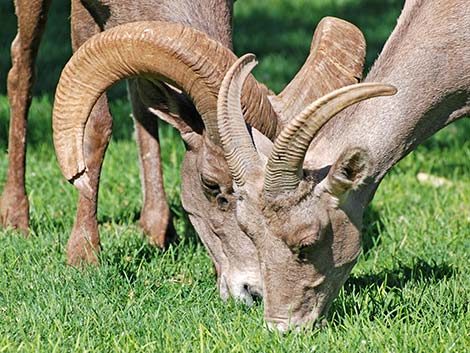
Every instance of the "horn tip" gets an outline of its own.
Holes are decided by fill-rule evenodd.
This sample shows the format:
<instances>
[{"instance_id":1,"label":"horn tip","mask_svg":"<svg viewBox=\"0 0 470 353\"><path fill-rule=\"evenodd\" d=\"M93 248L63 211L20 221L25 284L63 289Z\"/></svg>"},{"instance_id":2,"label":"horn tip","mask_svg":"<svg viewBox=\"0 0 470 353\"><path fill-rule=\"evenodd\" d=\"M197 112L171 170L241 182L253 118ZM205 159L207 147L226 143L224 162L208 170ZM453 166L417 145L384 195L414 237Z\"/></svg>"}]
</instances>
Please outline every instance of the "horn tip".
<instances>
[{"instance_id":1,"label":"horn tip","mask_svg":"<svg viewBox=\"0 0 470 353\"><path fill-rule=\"evenodd\" d=\"M246 65L250 63L258 64L258 62L256 58L256 55L252 53L247 53L240 57L238 61L239 62L243 63L243 65Z\"/></svg>"},{"instance_id":2,"label":"horn tip","mask_svg":"<svg viewBox=\"0 0 470 353\"><path fill-rule=\"evenodd\" d=\"M387 88L386 89L385 91L386 95L391 95L389 96L395 95L398 91L397 87L393 85L389 84L385 84L387 85L383 85Z\"/></svg>"},{"instance_id":3,"label":"horn tip","mask_svg":"<svg viewBox=\"0 0 470 353\"><path fill-rule=\"evenodd\" d=\"M92 198L93 194L93 188L92 190L90 179L86 170L85 170L68 180L78 189L79 193L90 199Z\"/></svg>"}]
</instances>

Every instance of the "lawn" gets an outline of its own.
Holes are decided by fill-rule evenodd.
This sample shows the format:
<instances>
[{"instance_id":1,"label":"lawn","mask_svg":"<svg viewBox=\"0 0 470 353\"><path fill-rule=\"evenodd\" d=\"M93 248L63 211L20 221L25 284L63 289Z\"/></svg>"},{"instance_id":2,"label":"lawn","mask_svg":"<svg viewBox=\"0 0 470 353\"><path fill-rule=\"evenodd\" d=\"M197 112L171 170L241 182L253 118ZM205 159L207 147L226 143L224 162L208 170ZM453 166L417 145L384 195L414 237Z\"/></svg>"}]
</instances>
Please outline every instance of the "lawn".
<instances>
[{"instance_id":1,"label":"lawn","mask_svg":"<svg viewBox=\"0 0 470 353\"><path fill-rule=\"evenodd\" d=\"M217 295L214 272L210 259L184 214L180 201L179 168L184 150L177 133L168 127L162 129L165 186L181 242L164 253L148 246L136 224L141 206L137 155L129 106L122 85L113 91L112 110L115 116L112 140L106 158L102 178L99 213L103 249L100 266L79 271L65 266L65 246L73 222L77 193L62 177L53 153L50 120L53 90L61 67L69 54L66 4L55 1L39 62L38 84L31 111L28 147L27 187L31 206L31 236L27 239L13 230L1 230L0 235L0 352L33 351L54 352L196 352L470 352L470 246L470 120L462 120L440 132L397 165L384 180L367 212L364 233L364 250L350 278L334 303L326 327L309 332L292 333L282 336L264 328L262 301L249 308L232 301L224 304ZM333 15L351 20L364 31L369 44L367 64L371 64L394 25L403 1L343 0L241 0L236 3L235 46L236 53L255 52L261 63L254 74L278 92L294 74L305 58L315 24L325 15ZM4 85L9 64L8 46L16 30L11 1L0 0L2 31L0 39L0 141L3 151L0 157L0 185L4 183L7 163L6 152L9 110ZM442 186L418 180L418 173L445 179Z\"/></svg>"}]
</instances>

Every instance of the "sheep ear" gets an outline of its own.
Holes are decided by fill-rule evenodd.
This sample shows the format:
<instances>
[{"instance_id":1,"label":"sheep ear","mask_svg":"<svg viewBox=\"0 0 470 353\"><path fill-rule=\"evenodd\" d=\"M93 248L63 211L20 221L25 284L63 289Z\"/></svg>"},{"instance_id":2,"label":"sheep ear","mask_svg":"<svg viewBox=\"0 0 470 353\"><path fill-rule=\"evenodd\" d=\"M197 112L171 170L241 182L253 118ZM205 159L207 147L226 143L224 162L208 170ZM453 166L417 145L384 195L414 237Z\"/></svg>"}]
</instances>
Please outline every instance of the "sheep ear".
<instances>
[{"instance_id":1,"label":"sheep ear","mask_svg":"<svg viewBox=\"0 0 470 353\"><path fill-rule=\"evenodd\" d=\"M193 130L193 128L182 119L180 117L171 115L171 114L149 108L152 113L158 116L158 118L174 127L180 134L188 149L192 150L197 149L200 145L202 141L202 134L197 132Z\"/></svg>"},{"instance_id":2,"label":"sheep ear","mask_svg":"<svg viewBox=\"0 0 470 353\"><path fill-rule=\"evenodd\" d=\"M189 149L196 149L202 139L203 124L199 115L191 101L179 90L166 83L145 81L140 80L137 85L136 81L132 81L129 85L130 90L136 92L140 98L152 113L178 130Z\"/></svg>"},{"instance_id":3,"label":"sheep ear","mask_svg":"<svg viewBox=\"0 0 470 353\"><path fill-rule=\"evenodd\" d=\"M369 172L371 164L370 158L368 153L366 150L359 148L349 148L344 151L333 165L330 170L327 177L328 191L337 197L340 197L348 191L356 188L363 183Z\"/></svg>"}]
</instances>

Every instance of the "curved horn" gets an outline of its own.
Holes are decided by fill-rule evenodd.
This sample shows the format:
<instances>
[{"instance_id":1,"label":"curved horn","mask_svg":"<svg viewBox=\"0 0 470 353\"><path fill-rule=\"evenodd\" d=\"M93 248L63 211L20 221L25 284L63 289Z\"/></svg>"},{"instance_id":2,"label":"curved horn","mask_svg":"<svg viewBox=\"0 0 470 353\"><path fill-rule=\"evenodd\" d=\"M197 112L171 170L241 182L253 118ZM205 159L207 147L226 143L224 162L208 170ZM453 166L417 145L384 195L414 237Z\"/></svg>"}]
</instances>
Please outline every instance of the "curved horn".
<instances>
[{"instance_id":1,"label":"curved horn","mask_svg":"<svg viewBox=\"0 0 470 353\"><path fill-rule=\"evenodd\" d=\"M257 64L254 54L246 54L240 58L234 63L225 76L220 89L218 99L218 113L217 117L220 136L225 155L233 178L238 187L243 187L247 179L248 175L255 171L261 176L261 161L254 147L244 119L241 104L241 98L242 86L250 72Z\"/></svg>"},{"instance_id":2,"label":"curved horn","mask_svg":"<svg viewBox=\"0 0 470 353\"><path fill-rule=\"evenodd\" d=\"M183 90L193 101L204 122L212 140L217 143L219 139L216 118L217 96L220 84L228 67L237 59L232 52L201 32L173 23L168 23L156 22L135 22L112 28L93 37L78 50L63 70L56 93L53 116L54 143L58 160L64 176L80 188L84 188L88 185L83 148L84 128L90 112L98 97L110 86L121 79L138 76L151 80L165 81ZM278 125L277 116L267 98L268 90L250 75L245 85L242 98L246 113L247 122L272 138L277 133Z\"/></svg>"},{"instance_id":3,"label":"curved horn","mask_svg":"<svg viewBox=\"0 0 470 353\"><path fill-rule=\"evenodd\" d=\"M394 86L377 83L362 83L349 86L336 90L325 96L317 100L307 107L286 126L278 137L275 143L267 164L264 185L265 192L276 195L281 192L292 191L296 189L302 178L302 169L304 157L311 142L322 126L335 115L347 107L360 101L374 97L392 95L396 93L396 89Z\"/></svg>"},{"instance_id":4,"label":"curved horn","mask_svg":"<svg viewBox=\"0 0 470 353\"><path fill-rule=\"evenodd\" d=\"M281 102L280 115L287 123L298 114L313 101L335 90L345 86L357 83L362 76L364 62L366 51L366 44L362 32L354 25L346 21L332 17L325 17L318 24L313 36L309 55L301 69L292 80L277 97Z\"/></svg>"}]
</instances>

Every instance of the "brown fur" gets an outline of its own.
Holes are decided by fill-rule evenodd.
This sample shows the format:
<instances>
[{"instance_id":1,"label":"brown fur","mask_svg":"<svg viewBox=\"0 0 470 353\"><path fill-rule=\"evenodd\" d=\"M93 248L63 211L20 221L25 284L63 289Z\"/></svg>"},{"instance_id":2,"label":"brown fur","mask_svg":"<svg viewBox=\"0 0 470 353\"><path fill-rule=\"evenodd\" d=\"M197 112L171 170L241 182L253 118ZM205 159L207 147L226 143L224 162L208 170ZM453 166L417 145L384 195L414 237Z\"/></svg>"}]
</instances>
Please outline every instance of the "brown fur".
<instances>
[{"instance_id":1,"label":"brown fur","mask_svg":"<svg viewBox=\"0 0 470 353\"><path fill-rule=\"evenodd\" d=\"M18 21L18 33L12 44L12 67L8 75L7 89L10 102L11 118L8 147L9 155L9 167L7 173L7 180L0 201L0 221L3 226L10 226L20 229L26 234L29 226L29 203L26 195L25 182L26 129L28 112L31 101L31 89L34 82L34 64L47 17L47 12L51 0L36 1L16 0L15 4Z\"/></svg>"}]
</instances>

